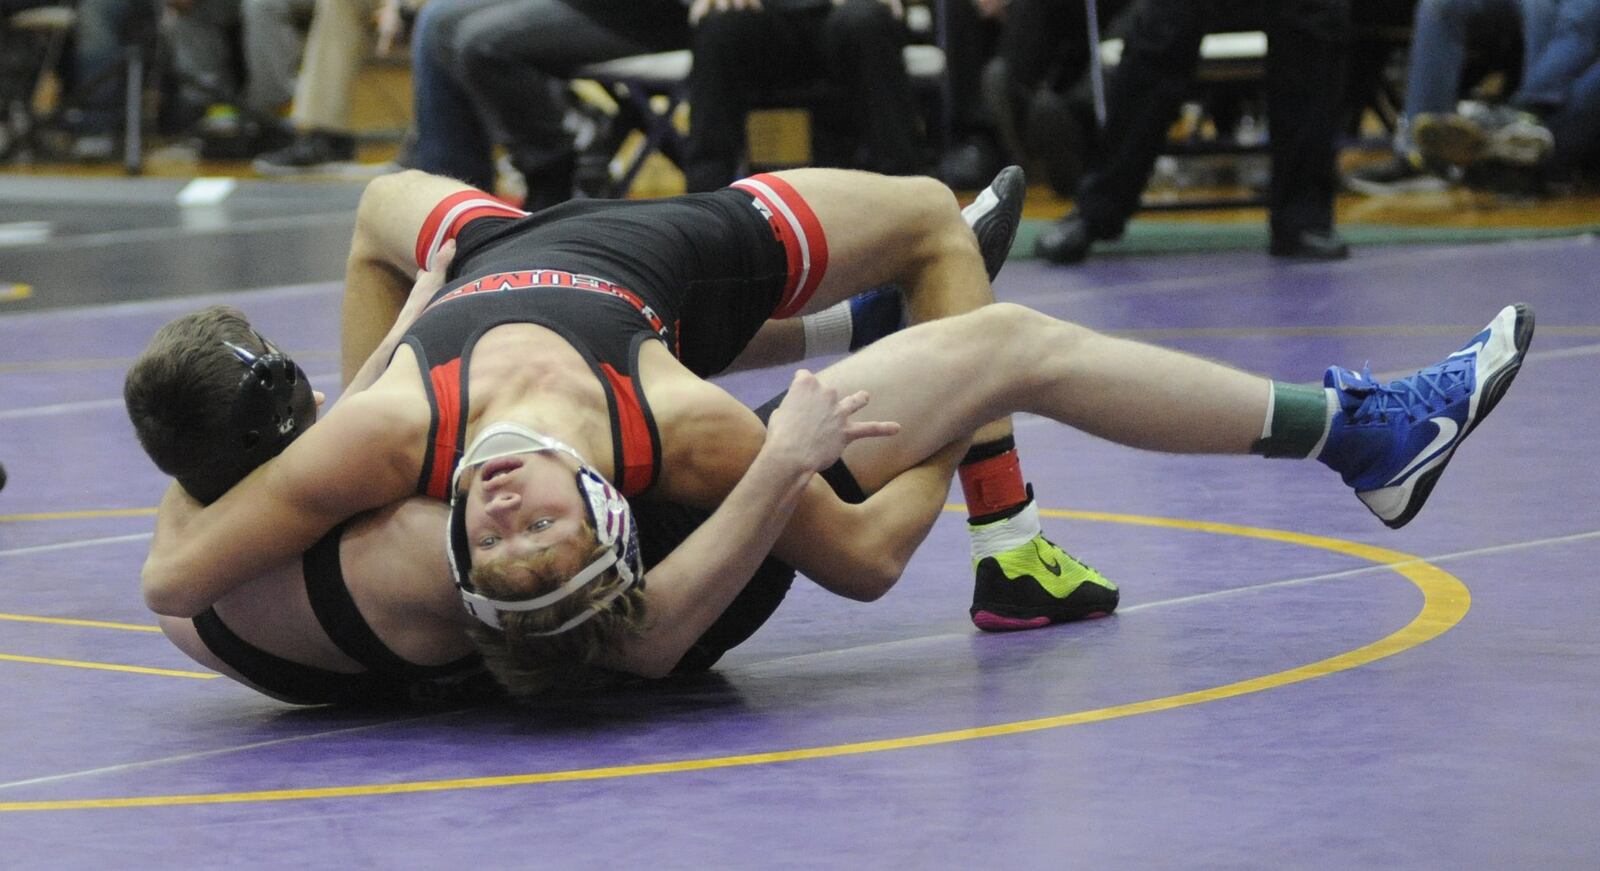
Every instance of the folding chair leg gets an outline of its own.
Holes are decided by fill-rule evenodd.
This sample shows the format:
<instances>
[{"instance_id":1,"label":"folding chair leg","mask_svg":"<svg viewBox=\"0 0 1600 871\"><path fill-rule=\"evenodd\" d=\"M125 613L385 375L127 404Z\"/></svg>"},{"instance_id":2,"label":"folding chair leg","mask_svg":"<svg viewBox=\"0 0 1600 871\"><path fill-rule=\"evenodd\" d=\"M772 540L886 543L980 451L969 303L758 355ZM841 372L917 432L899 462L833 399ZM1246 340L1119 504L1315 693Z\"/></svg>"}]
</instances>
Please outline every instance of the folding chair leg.
<instances>
[{"instance_id":1,"label":"folding chair leg","mask_svg":"<svg viewBox=\"0 0 1600 871\"><path fill-rule=\"evenodd\" d=\"M667 107L663 113L656 113L651 105L651 95L640 88L628 88L624 102L629 113L638 120L645 139L622 174L611 185L610 196L620 198L627 194L651 153L659 151L676 164L682 165L682 144L680 136L672 125L672 118L682 98L678 93L667 94Z\"/></svg>"},{"instance_id":2,"label":"folding chair leg","mask_svg":"<svg viewBox=\"0 0 1600 871\"><path fill-rule=\"evenodd\" d=\"M124 140L124 170L129 175L138 175L142 173L143 92L145 59L141 46L132 46L127 49L126 60Z\"/></svg>"}]
</instances>

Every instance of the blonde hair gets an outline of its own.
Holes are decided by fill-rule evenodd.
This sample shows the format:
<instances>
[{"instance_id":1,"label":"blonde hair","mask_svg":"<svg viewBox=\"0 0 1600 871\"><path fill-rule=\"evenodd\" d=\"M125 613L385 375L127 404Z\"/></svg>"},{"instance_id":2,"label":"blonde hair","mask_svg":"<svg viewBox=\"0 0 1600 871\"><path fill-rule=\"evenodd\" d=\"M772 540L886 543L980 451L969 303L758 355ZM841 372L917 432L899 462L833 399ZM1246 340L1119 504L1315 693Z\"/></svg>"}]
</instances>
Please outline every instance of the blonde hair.
<instances>
[{"instance_id":1,"label":"blonde hair","mask_svg":"<svg viewBox=\"0 0 1600 871\"><path fill-rule=\"evenodd\" d=\"M550 606L533 611L500 611L501 631L479 624L467 630L493 676L517 700L553 692L583 691L614 682L595 664L608 642L625 634L637 634L647 627L642 585L635 585L604 606L593 617L562 633L543 635L577 615L594 608L626 583L613 565L574 594ZM529 598L555 589L608 550L597 543L593 529L587 523L575 546L555 546L530 556L505 558L480 564L471 571L470 580L476 591L491 598L511 600Z\"/></svg>"}]
</instances>

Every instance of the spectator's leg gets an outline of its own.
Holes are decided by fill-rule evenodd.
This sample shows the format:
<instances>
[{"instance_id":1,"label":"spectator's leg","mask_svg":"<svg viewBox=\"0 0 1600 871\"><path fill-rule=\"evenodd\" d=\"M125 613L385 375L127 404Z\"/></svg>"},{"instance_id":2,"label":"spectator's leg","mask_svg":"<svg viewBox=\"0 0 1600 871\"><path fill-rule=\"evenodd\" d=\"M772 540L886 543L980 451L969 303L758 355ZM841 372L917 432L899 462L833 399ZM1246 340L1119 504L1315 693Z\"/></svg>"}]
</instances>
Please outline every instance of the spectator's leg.
<instances>
[{"instance_id":1,"label":"spectator's leg","mask_svg":"<svg viewBox=\"0 0 1600 871\"><path fill-rule=\"evenodd\" d=\"M783 17L766 11L709 12L698 24L691 37L695 61L688 82L691 128L686 148L684 169L689 192L717 189L734 180L745 157L745 122L754 90L770 80L775 70L774 58L791 58L796 42L786 30Z\"/></svg>"},{"instance_id":2,"label":"spectator's leg","mask_svg":"<svg viewBox=\"0 0 1600 871\"><path fill-rule=\"evenodd\" d=\"M1554 139L1554 149L1551 156L1551 167L1561 173L1593 163L1600 154L1600 62L1596 62L1576 77L1560 110L1547 117L1546 121Z\"/></svg>"},{"instance_id":3,"label":"spectator's leg","mask_svg":"<svg viewBox=\"0 0 1600 871\"><path fill-rule=\"evenodd\" d=\"M371 4L365 0L316 0L314 14L305 47L304 59L297 81L291 118L297 130L304 131L343 132L350 130L350 111L353 83L369 50Z\"/></svg>"},{"instance_id":4,"label":"spectator's leg","mask_svg":"<svg viewBox=\"0 0 1600 871\"><path fill-rule=\"evenodd\" d=\"M1269 201L1273 238L1288 243L1306 231L1327 232L1333 227L1333 200L1337 187L1336 155L1343 103L1342 88L1349 48L1350 28L1348 0L1273 0L1268 20L1269 46L1266 74L1271 135L1272 174Z\"/></svg>"},{"instance_id":5,"label":"spectator's leg","mask_svg":"<svg viewBox=\"0 0 1600 871\"><path fill-rule=\"evenodd\" d=\"M1396 139L1396 151L1403 154L1417 150L1412 136L1417 115L1454 112L1459 93L1474 19L1482 16L1488 6L1497 4L1501 0L1420 0L1415 11L1411 49L1408 64L1406 93L1400 126Z\"/></svg>"},{"instance_id":6,"label":"spectator's leg","mask_svg":"<svg viewBox=\"0 0 1600 871\"><path fill-rule=\"evenodd\" d=\"M243 30L243 45L247 78L245 85L245 103L253 109L265 113L275 113L290 103L294 94L295 79L301 60L305 39L304 25L310 18L314 5L313 0L243 0L241 11Z\"/></svg>"},{"instance_id":7,"label":"spectator's leg","mask_svg":"<svg viewBox=\"0 0 1600 871\"><path fill-rule=\"evenodd\" d=\"M997 54L1002 31L998 21L981 18L975 2L941 3L946 20L942 22L950 104L949 108L950 142L943 143L945 150L937 175L953 188L978 189L1007 163L1002 149L998 107L985 106L982 92L983 67Z\"/></svg>"},{"instance_id":8,"label":"spectator's leg","mask_svg":"<svg viewBox=\"0 0 1600 871\"><path fill-rule=\"evenodd\" d=\"M1519 0L1523 22L1524 44L1524 70L1521 85L1511 102L1524 108L1542 113L1553 112L1564 104L1576 80L1600 59L1600 0Z\"/></svg>"},{"instance_id":9,"label":"spectator's leg","mask_svg":"<svg viewBox=\"0 0 1600 871\"><path fill-rule=\"evenodd\" d=\"M1190 90L1209 6L1196 0L1150 0L1139 9L1119 65L1108 82L1107 123L1079 191L1077 209L1095 238L1112 238L1120 234L1130 216L1137 210L1141 195L1181 103Z\"/></svg>"},{"instance_id":10,"label":"spectator's leg","mask_svg":"<svg viewBox=\"0 0 1600 871\"><path fill-rule=\"evenodd\" d=\"M230 28L240 20L240 0L199 0L187 12L170 16L168 20L168 39L174 53L174 65L184 80L180 82L180 95L184 102L199 114L213 103L235 103L238 99L238 81L235 72L235 60Z\"/></svg>"},{"instance_id":11,"label":"spectator's leg","mask_svg":"<svg viewBox=\"0 0 1600 871\"><path fill-rule=\"evenodd\" d=\"M916 174L927 169L919 152L915 104L901 51L908 40L904 25L881 0L845 0L835 5L823 24L822 49L829 78L836 84L837 92L853 104L852 123L865 146L870 163L867 168L894 175Z\"/></svg>"},{"instance_id":12,"label":"spectator's leg","mask_svg":"<svg viewBox=\"0 0 1600 871\"><path fill-rule=\"evenodd\" d=\"M411 47L414 121L417 135L411 157L413 167L433 174L451 177L483 190L494 191L495 181L492 137L485 120L470 93L457 76L456 38L462 22L475 11L501 0L433 0L422 7L414 23Z\"/></svg>"},{"instance_id":13,"label":"spectator's leg","mask_svg":"<svg viewBox=\"0 0 1600 871\"><path fill-rule=\"evenodd\" d=\"M571 137L562 123L568 106L565 78L584 64L650 51L654 45L643 43L586 15L583 10L558 0L511 0L478 10L463 20L451 43L458 58L458 76L505 137L512 163L526 176L530 209L564 200L571 195L575 159ZM686 15L680 6L674 14Z\"/></svg>"},{"instance_id":14,"label":"spectator's leg","mask_svg":"<svg viewBox=\"0 0 1600 871\"><path fill-rule=\"evenodd\" d=\"M78 4L78 21L75 33L73 76L75 86L83 89L72 95L81 114L74 131L81 136L105 137L105 156L110 156L111 146L109 137L120 121L123 90L121 78L111 73L124 55L124 35L135 17L154 14L147 6L149 0L81 0Z\"/></svg>"}]
</instances>

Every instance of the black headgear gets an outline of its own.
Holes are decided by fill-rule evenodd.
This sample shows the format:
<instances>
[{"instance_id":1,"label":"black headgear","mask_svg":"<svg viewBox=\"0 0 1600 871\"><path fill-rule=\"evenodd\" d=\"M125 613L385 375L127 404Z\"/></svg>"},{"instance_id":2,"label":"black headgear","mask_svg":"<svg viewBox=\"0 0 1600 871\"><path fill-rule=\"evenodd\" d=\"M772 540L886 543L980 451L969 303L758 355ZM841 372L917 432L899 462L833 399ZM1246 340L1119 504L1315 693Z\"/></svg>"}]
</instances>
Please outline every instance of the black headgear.
<instances>
[{"instance_id":1,"label":"black headgear","mask_svg":"<svg viewBox=\"0 0 1600 871\"><path fill-rule=\"evenodd\" d=\"M256 332L265 352L259 355L230 342L223 342L242 364L243 369L225 430L207 459L196 471L178 478L181 485L198 501L207 504L217 499L254 469L279 453L316 420L316 407L312 389L302 369L288 356Z\"/></svg>"}]
</instances>

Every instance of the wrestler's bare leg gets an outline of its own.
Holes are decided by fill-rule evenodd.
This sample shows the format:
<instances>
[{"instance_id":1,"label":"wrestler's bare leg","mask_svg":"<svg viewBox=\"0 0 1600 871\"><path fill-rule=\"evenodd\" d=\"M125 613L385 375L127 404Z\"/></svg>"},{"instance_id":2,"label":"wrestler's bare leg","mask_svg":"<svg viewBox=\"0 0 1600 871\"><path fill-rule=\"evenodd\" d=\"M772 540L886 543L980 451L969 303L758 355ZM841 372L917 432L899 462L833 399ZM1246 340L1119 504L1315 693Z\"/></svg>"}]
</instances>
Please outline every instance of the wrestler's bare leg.
<instances>
[{"instance_id":1,"label":"wrestler's bare leg","mask_svg":"<svg viewBox=\"0 0 1600 871\"><path fill-rule=\"evenodd\" d=\"M347 384L369 355L376 349L396 319L406 299L417 270L415 247L418 233L436 205L447 196L476 189L461 182L416 171L407 171L374 179L363 193L347 266L345 291L341 311L341 345L342 381ZM745 369L797 361L808 356L805 329L799 319L767 322L732 368Z\"/></svg>"},{"instance_id":2,"label":"wrestler's bare leg","mask_svg":"<svg viewBox=\"0 0 1600 871\"><path fill-rule=\"evenodd\" d=\"M794 188L820 221L828 246L827 268L823 280L801 313L821 310L863 288L892 283L903 287L907 318L913 325L971 311L995 301L975 235L964 221L954 194L942 183L927 177L897 177L837 169L800 169L773 174ZM973 432L974 443L992 441L1011 434L1010 418L1000 417ZM968 357L968 365L985 366L980 359Z\"/></svg>"},{"instance_id":3,"label":"wrestler's bare leg","mask_svg":"<svg viewBox=\"0 0 1600 871\"><path fill-rule=\"evenodd\" d=\"M1109 336L1012 304L997 304L963 316L910 327L824 369L819 375L826 385L842 391L869 390L873 417L902 423L902 431L895 437L861 441L847 448L844 459L869 493L883 480L986 421L1017 412L1037 413L1099 437L1134 447L1170 452L1246 454L1262 433L1270 387L1266 379L1171 350Z\"/></svg>"},{"instance_id":4,"label":"wrestler's bare leg","mask_svg":"<svg viewBox=\"0 0 1600 871\"><path fill-rule=\"evenodd\" d=\"M418 268L415 251L417 237L433 208L445 197L475 188L454 180L412 170L375 178L364 191L358 209L356 226L347 263L345 288L341 311L341 359L342 381L347 384L392 326L405 301Z\"/></svg>"}]
</instances>

